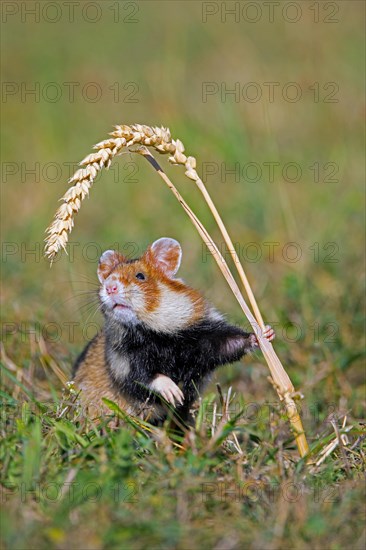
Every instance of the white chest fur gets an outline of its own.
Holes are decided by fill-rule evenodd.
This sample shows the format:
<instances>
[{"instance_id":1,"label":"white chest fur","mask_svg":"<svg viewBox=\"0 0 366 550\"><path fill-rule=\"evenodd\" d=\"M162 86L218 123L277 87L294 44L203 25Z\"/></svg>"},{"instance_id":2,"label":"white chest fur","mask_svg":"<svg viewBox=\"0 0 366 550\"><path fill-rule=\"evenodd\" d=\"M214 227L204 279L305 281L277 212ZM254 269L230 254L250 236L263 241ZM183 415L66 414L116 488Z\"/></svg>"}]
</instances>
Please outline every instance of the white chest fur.
<instances>
[{"instance_id":1,"label":"white chest fur","mask_svg":"<svg viewBox=\"0 0 366 550\"><path fill-rule=\"evenodd\" d=\"M110 369L111 367L112 372L117 379L122 379L126 378L130 371L130 364L128 358L116 352L112 351L109 355Z\"/></svg>"}]
</instances>

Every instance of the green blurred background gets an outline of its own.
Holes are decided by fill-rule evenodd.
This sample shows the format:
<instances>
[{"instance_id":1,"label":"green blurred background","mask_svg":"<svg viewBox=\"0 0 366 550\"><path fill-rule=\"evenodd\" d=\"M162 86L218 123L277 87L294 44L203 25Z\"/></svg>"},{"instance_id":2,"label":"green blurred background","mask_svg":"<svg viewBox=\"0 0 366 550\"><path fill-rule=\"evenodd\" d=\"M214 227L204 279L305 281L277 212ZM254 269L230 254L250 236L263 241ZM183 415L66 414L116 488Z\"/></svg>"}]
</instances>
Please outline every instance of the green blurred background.
<instances>
[{"instance_id":1,"label":"green blurred background","mask_svg":"<svg viewBox=\"0 0 366 550\"><path fill-rule=\"evenodd\" d=\"M40 252L45 229L52 218L73 166L89 153L93 144L106 138L113 125L134 122L169 126L173 136L182 139L188 152L197 157L199 168L217 170L217 175L207 175L206 182L241 252L261 307L273 321L276 309L285 307L281 284L291 275L302 276L321 296L321 306L326 307L331 318L339 324L343 318L331 309L355 287L361 276L363 155L362 131L363 103L363 36L359 30L363 11L361 2L317 3L299 2L296 9L285 3L273 10L258 2L256 10L243 1L233 16L229 14L235 3L157 2L76 2L72 11L61 3L57 11L51 3L3 3L3 102L2 156L3 160L3 240L7 243L21 243L19 250L10 244L5 248L4 275L10 279L4 290L4 306L7 318L75 319L74 301L62 301L71 291L70 283L84 273L95 279L96 255L111 244L135 242L140 249L157 237L168 234L182 241L184 256L182 274L190 283L203 289L214 302L237 316L241 315L213 261L202 262L202 245L186 215L141 158L122 156L109 174L104 172L79 213L70 241L76 242L74 259L64 256L50 271ZM209 229L215 234L214 225L193 184L186 180L180 168L168 167L169 173ZM296 242L302 258L297 262L287 261L282 252L288 242ZM277 242L273 264L270 260L266 242ZM309 310L302 321L309 324L320 311ZM261 254L256 262L256 250L244 248L251 242L258 243ZM297 294L297 307L308 298ZM236 176L225 173L225 168L238 170ZM290 99L301 93L299 101L286 100L286 92ZM217 92L205 95L206 85ZM268 83L274 83L272 99ZM275 163L271 179L269 163ZM239 94L224 93L235 88ZM91 241L99 247L86 246ZM317 250L309 248L319 242Z\"/></svg>"},{"instance_id":2,"label":"green blurred background","mask_svg":"<svg viewBox=\"0 0 366 550\"><path fill-rule=\"evenodd\" d=\"M116 159L110 171L101 174L76 218L69 257L64 253L51 269L42 255L44 232L68 186L67 181L77 163L118 124L139 123L170 127L173 137L182 139L188 153L196 156L199 169L238 249L266 321L278 324L276 347L294 382L307 395L308 405L315 402L327 412L327 403L334 403L340 415L347 412L354 420L362 416L365 403L362 380L364 218L363 199L364 180L363 101L364 68L363 3L359 2L238 2L74 2L74 13L62 2L16 2L2 2L2 213L3 329L7 356L25 369L36 360L37 351L28 332L42 333L48 350L68 377L73 359L102 321L87 305L96 275L98 253L118 242L121 250L141 252L147 244L162 236L173 236L183 244L182 278L204 291L209 299L239 324L246 321L212 258L208 257L198 235L174 197L142 158L126 154ZM246 376L240 364L218 372L215 378L256 399L275 399L266 378L267 370L260 357ZM182 170L158 159L212 234L222 243L213 221L194 184L185 178ZM315 438L316 420L310 417L310 439ZM291 262L295 250L287 243L295 243L300 259ZM272 259L266 243L276 243ZM70 322L75 324L70 338Z\"/></svg>"},{"instance_id":3,"label":"green blurred background","mask_svg":"<svg viewBox=\"0 0 366 550\"><path fill-rule=\"evenodd\" d=\"M362 132L363 37L360 29L363 11L362 2L282 4L278 7L251 3L149 2L76 2L73 8L46 2L4 2L2 43L4 52L2 100L3 120L2 138L3 268L4 279L3 312L6 322L78 322L74 345L82 340L83 308L78 293L84 289L83 276L94 281L98 253L116 243L140 251L158 236L173 236L181 241L184 253L181 275L194 286L204 288L210 300L242 322L242 314L211 257L207 257L202 244L186 215L143 159L126 154L117 159L110 172L102 174L83 205L70 239L74 243L69 258L64 254L51 270L42 256L44 231L52 218L74 167L98 141L106 139L114 124L138 122L166 126L185 143L187 152L197 157L198 166L240 252L259 303L268 321L292 321L300 324L302 335L311 337L313 323L335 322L339 338L346 332L350 347L358 345L353 321L361 291L363 236L363 209L360 202L363 185ZM214 224L193 183L185 179L181 169L169 166L166 170L203 221L221 243ZM267 243L276 243L272 262ZM59 342L69 352L64 330ZM289 260L299 254L299 262Z\"/></svg>"}]
</instances>

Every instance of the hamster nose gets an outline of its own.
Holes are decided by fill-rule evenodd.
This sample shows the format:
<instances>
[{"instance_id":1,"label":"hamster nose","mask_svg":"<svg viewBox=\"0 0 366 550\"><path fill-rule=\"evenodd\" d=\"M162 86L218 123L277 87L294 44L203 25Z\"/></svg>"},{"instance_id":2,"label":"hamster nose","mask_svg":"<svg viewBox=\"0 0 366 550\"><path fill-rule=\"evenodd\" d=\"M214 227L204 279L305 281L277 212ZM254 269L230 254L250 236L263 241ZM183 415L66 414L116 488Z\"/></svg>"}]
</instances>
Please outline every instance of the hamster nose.
<instances>
[{"instance_id":1,"label":"hamster nose","mask_svg":"<svg viewBox=\"0 0 366 550\"><path fill-rule=\"evenodd\" d=\"M112 284L107 285L106 287L106 291L108 295L115 294L117 293L118 289L116 284L110 283Z\"/></svg>"}]
</instances>

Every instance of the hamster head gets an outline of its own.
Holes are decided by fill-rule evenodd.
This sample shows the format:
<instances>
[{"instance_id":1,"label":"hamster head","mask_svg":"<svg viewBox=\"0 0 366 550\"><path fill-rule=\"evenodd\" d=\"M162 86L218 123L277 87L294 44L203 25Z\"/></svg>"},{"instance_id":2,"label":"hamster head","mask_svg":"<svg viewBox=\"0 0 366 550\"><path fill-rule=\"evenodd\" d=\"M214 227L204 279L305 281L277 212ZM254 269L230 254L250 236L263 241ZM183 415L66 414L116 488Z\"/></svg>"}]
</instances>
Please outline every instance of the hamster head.
<instances>
[{"instance_id":1,"label":"hamster head","mask_svg":"<svg viewBox=\"0 0 366 550\"><path fill-rule=\"evenodd\" d=\"M182 255L181 245L175 240L170 238L161 238L151 244L140 258L131 260L126 258L117 251L109 250L103 253L100 259L98 269L98 275L101 285L99 293L103 313L107 319L115 324L128 325L144 325L153 330L165 333L174 333L199 321L205 315L205 302L200 293L189 287L174 277L180 266Z\"/></svg>"}]
</instances>

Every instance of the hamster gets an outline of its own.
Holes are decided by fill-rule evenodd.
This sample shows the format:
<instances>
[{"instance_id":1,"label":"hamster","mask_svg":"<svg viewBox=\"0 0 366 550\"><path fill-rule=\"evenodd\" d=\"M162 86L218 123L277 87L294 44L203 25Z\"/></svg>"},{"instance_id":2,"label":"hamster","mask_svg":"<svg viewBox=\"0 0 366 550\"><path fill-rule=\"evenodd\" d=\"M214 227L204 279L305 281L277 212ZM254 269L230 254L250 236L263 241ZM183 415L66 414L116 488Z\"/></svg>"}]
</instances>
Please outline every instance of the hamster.
<instances>
[{"instance_id":1,"label":"hamster","mask_svg":"<svg viewBox=\"0 0 366 550\"><path fill-rule=\"evenodd\" d=\"M90 341L76 361L73 370L74 383L80 388L82 402L92 414L98 415L108 410L102 401L103 397L114 401L129 414L137 415L153 424L162 423L173 410L176 417L189 423L190 411L213 371L218 367L238 360L245 354L258 348L256 336L226 322L224 316L208 303L200 292L188 286L175 276L181 264L182 252L180 244L172 238L160 238L151 244L139 259L128 259L116 251L108 250L101 255L97 272L100 283L99 299L105 322L103 329ZM270 342L275 336L273 329L268 326L264 335Z\"/></svg>"}]
</instances>

